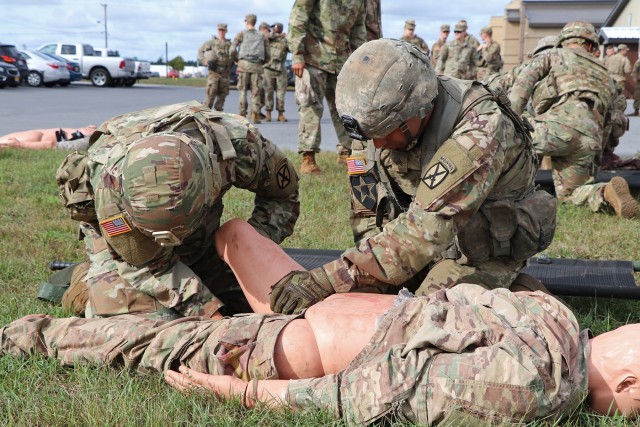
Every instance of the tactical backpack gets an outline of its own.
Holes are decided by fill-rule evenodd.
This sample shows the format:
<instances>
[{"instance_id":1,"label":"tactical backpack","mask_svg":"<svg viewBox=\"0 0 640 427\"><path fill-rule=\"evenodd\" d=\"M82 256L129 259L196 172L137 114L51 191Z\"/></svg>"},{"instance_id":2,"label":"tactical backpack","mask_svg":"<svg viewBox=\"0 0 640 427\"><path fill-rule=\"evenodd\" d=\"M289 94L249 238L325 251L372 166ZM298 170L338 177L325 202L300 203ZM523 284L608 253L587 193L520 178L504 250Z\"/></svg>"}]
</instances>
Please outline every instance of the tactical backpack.
<instances>
[{"instance_id":1,"label":"tactical backpack","mask_svg":"<svg viewBox=\"0 0 640 427\"><path fill-rule=\"evenodd\" d=\"M239 59L255 63L259 63L264 62L265 56L264 37L262 33L255 30L251 31L247 30L243 32L243 39L240 45L239 54Z\"/></svg>"}]
</instances>

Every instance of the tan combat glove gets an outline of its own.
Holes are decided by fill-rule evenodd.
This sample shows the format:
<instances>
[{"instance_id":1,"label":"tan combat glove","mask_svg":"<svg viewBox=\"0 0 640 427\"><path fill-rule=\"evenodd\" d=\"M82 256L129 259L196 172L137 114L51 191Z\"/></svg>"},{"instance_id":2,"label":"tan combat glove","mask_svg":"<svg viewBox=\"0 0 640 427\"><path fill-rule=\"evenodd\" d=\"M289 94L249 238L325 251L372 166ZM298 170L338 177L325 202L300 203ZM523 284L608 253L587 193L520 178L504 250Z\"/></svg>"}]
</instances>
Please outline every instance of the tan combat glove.
<instances>
[{"instance_id":1,"label":"tan combat glove","mask_svg":"<svg viewBox=\"0 0 640 427\"><path fill-rule=\"evenodd\" d=\"M324 299L335 292L323 268L319 267L308 271L292 271L277 282L271 289L270 306L274 312L286 314L296 314L318 302Z\"/></svg>"}]
</instances>

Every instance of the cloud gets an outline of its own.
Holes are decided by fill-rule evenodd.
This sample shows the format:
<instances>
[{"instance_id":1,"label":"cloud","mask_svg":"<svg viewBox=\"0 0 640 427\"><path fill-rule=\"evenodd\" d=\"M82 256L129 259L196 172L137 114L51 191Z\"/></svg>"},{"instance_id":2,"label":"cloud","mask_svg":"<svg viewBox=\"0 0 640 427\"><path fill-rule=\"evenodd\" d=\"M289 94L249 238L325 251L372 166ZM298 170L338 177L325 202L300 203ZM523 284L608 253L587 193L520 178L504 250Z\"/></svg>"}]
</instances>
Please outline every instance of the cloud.
<instances>
[{"instance_id":1,"label":"cloud","mask_svg":"<svg viewBox=\"0 0 640 427\"><path fill-rule=\"evenodd\" d=\"M98 1L84 0L22 0L9 7L5 7L0 18L0 41L7 43L12 43L22 48L34 49L45 43L60 41L88 43L101 48L104 44L104 9L100 4L107 4L108 48L119 50L121 54L155 61L160 56L165 57L165 42L168 46L170 59L178 55L188 60L196 58L199 46L216 32L217 23L226 22L229 28L228 37L232 38L244 28L244 16L248 13L256 13L259 21L288 23L288 14L295 0L176 0L102 0ZM491 16L503 14L506 2L502 0L459 0L454 8L445 8L433 1L393 0L382 0L383 33L385 37L401 37L405 19L416 19L416 32L430 44L437 39L441 23L453 24L463 17L468 20L471 32L477 35L480 28L488 23Z\"/></svg>"}]
</instances>

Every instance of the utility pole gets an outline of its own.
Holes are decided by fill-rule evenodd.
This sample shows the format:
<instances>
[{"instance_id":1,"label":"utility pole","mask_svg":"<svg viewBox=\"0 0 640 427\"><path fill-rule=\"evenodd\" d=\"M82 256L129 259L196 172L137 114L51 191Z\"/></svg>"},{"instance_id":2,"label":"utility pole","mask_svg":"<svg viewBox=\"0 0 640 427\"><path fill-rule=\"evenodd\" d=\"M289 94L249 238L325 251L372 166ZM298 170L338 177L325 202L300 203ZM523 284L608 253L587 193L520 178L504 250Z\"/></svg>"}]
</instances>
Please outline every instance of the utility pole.
<instances>
[{"instance_id":1,"label":"utility pole","mask_svg":"<svg viewBox=\"0 0 640 427\"><path fill-rule=\"evenodd\" d=\"M105 3L100 5L104 8L104 26L105 44L105 49L108 48L107 21L107 4Z\"/></svg>"}]
</instances>

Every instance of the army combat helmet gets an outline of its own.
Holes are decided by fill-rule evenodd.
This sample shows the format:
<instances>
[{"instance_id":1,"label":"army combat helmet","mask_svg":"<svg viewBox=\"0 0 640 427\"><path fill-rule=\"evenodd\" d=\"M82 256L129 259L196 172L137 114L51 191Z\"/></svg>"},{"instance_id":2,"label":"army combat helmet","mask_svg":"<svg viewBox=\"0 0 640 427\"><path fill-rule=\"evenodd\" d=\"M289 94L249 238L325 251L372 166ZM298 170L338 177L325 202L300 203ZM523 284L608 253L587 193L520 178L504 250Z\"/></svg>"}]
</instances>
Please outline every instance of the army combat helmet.
<instances>
[{"instance_id":1,"label":"army combat helmet","mask_svg":"<svg viewBox=\"0 0 640 427\"><path fill-rule=\"evenodd\" d=\"M558 36L554 35L551 35L540 38L530 56L534 56L543 51L551 48L557 45Z\"/></svg>"},{"instance_id":2,"label":"army combat helmet","mask_svg":"<svg viewBox=\"0 0 640 427\"><path fill-rule=\"evenodd\" d=\"M212 161L208 148L185 134L167 132L155 134L142 138L130 145L122 164L122 206L137 229L147 236L153 237L156 242L163 246L174 246L179 244L202 224L207 208L213 204L221 189L221 176L217 162Z\"/></svg>"},{"instance_id":3,"label":"army combat helmet","mask_svg":"<svg viewBox=\"0 0 640 427\"><path fill-rule=\"evenodd\" d=\"M437 78L425 53L410 43L389 39L379 39L362 44L348 59L338 77L336 89L336 106L346 130L350 137L361 140L385 137L399 127L407 135L408 130L403 122L412 118L423 118L432 110L432 102L437 94Z\"/></svg>"},{"instance_id":4,"label":"army combat helmet","mask_svg":"<svg viewBox=\"0 0 640 427\"><path fill-rule=\"evenodd\" d=\"M598 39L594 27L591 23L584 21L574 21L566 24L561 31L555 46L559 46L570 39L577 39L589 41L594 46L598 46Z\"/></svg>"}]
</instances>

